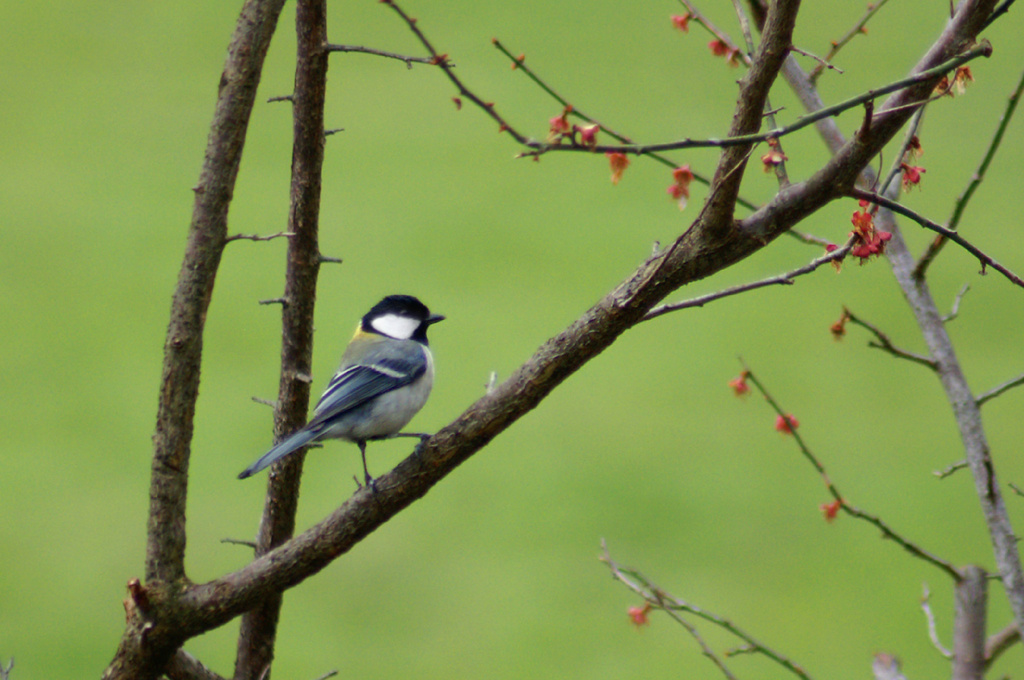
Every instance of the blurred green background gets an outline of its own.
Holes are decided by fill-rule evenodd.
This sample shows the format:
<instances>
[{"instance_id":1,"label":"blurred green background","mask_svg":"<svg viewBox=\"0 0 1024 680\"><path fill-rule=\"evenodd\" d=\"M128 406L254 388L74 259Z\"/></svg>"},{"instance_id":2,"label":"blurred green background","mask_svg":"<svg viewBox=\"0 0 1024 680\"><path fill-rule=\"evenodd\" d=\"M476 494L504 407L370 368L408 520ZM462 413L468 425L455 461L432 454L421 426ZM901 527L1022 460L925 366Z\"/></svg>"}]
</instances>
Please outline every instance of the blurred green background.
<instances>
[{"instance_id":1,"label":"blurred green background","mask_svg":"<svg viewBox=\"0 0 1024 680\"><path fill-rule=\"evenodd\" d=\"M758 397L738 401L727 386L743 357L801 422L801 430L850 501L883 517L910 539L956 563L993 561L969 475L938 481L931 473L963 458L939 383L926 371L868 348L860 330L836 344L827 330L845 304L913 351L924 347L885 261L874 261L665 317L630 332L423 499L285 598L274 677L315 678L332 669L364 678L719 677L679 626L660 615L638 633L625 613L636 602L597 559L603 537L617 560L640 569L666 590L735 621L821 678L868 677L873 652L896 653L910 678L943 677L949 665L931 646L919 606L922 582L930 583L940 634L949 641L951 601L949 580L847 517L828 526L818 510L826 491ZM16 680L98 676L113 654L123 626L124 583L142 573L150 456L163 338L224 55L238 3L67 3L2 3L0 163L3 472L0 476L0 660L16 657ZM328 139L323 190L322 251L345 261L321 269L313 392L322 390L359 316L384 293L413 293L450 319L431 333L439 373L433 398L412 426L430 432L445 425L481 394L491 370L505 376L691 221L704 197L701 187L683 214L666 195L667 169L636 160L614 187L604 157L553 153L538 163L512 159L518 148L477 110L452 105L453 90L438 70L361 55L334 55L329 73L328 127L346 129ZM527 133L542 137L559 107L508 65L489 41L497 36L583 110L643 142L725 134L740 73L709 55L701 28L682 35L669 22L677 3L410 2L404 5L467 82ZM263 478L240 482L234 475L271 444L271 412L250 397L275 398L279 357L279 309L256 304L282 292L285 242L229 244L210 308L191 469L188 568L193 580L207 580L244 565L249 553L220 539L253 537L262 507ZM972 65L977 80L965 96L937 102L924 121L925 181L906 201L941 222L974 169L1024 61L1019 11L987 31L995 56ZM291 92L295 6L288 4L270 51L230 215L230 232L268 234L287 227L291 119L288 104L262 102ZM1024 295L998 275L979 276L977 262L951 246L931 270L934 295L947 308L964 282L972 285L950 330L977 393L1023 371ZM822 95L831 102L902 77L942 27L944 3L909 0L889 6L836 61L847 73L822 77ZM1016 121L961 227L967 237L1018 273L1024 270L1020 214L1022 126ZM298 526L314 524L352 493L360 462L352 445L332 442L308 458ZM368 1L330 5L330 40L421 54L410 33L385 6ZM1024 389L985 405L986 426L1002 480L1024 483L1021 417ZM784 238L738 266L679 292L680 299L795 268L820 251ZM863 2L806 2L795 42L820 54L864 12ZM223 675L232 669L237 622L186 644L188 650ZM805 178L826 156L809 129L785 142L793 178ZM847 200L820 212L800 228L839 242L855 204ZM372 445L369 469L379 475L410 452L407 440ZM753 167L742 194L759 203L776 191L774 179ZM784 677L779 667L741 656L732 665L744 677ZM730 2L701 4L717 24L739 37ZM772 96L784 123L800 113L781 83ZM675 157L709 174L718 154L703 150ZM995 583L990 626L1000 629L1010 618ZM916 252L931 238L911 224L904 227ZM1019 669L1024 656L1019 645L995 670ZM1007 498L1019 530L1024 498ZM847 132L861 122L854 111L839 120ZM724 637L704 626L709 642L726 645Z\"/></svg>"}]
</instances>

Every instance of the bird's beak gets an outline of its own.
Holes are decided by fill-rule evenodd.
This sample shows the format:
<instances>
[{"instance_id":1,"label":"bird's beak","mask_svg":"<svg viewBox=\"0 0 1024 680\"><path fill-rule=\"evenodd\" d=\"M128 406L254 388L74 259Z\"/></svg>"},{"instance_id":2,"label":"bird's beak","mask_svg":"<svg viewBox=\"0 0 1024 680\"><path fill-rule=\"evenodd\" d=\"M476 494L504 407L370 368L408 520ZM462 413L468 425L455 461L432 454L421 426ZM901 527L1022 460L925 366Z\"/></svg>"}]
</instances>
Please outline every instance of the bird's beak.
<instances>
[{"instance_id":1,"label":"bird's beak","mask_svg":"<svg viewBox=\"0 0 1024 680\"><path fill-rule=\"evenodd\" d=\"M428 326L446 319L446 317L442 315L436 314L432 314L427 318L426 323Z\"/></svg>"}]
</instances>

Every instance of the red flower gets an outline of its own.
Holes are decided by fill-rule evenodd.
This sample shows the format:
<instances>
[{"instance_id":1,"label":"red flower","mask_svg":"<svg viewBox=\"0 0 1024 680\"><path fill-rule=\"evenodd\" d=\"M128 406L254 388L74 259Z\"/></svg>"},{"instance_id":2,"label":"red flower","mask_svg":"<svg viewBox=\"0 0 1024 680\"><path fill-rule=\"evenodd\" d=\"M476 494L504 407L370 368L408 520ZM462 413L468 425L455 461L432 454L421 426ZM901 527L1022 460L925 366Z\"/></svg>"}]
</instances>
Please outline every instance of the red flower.
<instances>
[{"instance_id":1,"label":"red flower","mask_svg":"<svg viewBox=\"0 0 1024 680\"><path fill-rule=\"evenodd\" d=\"M692 16L688 11L682 15L672 15L671 20L675 27L684 32L688 32L688 24Z\"/></svg>"},{"instance_id":2,"label":"red flower","mask_svg":"<svg viewBox=\"0 0 1024 680\"><path fill-rule=\"evenodd\" d=\"M878 255L884 252L886 243L892 238L892 233L881 231L876 231L873 222L873 214L866 209L854 212L851 219L854 229L850 234L858 243L849 251L854 257L861 258L861 264L873 255Z\"/></svg>"},{"instance_id":3,"label":"red flower","mask_svg":"<svg viewBox=\"0 0 1024 680\"><path fill-rule=\"evenodd\" d=\"M568 105L560 115L549 120L549 131L548 142L560 142L562 138L571 134L571 127L567 119L568 114L571 112L572 108Z\"/></svg>"},{"instance_id":4,"label":"red flower","mask_svg":"<svg viewBox=\"0 0 1024 680\"><path fill-rule=\"evenodd\" d=\"M625 170L628 166L630 162L628 158L624 153L618 152L606 152L605 154L609 161L612 172L611 180L613 184L617 184L621 178Z\"/></svg>"},{"instance_id":5,"label":"red flower","mask_svg":"<svg viewBox=\"0 0 1024 680\"><path fill-rule=\"evenodd\" d=\"M727 63L733 67L737 66L739 62L739 52L738 48L730 47L727 43L720 39L716 39L709 42L708 46L714 56L720 56L725 58Z\"/></svg>"},{"instance_id":6,"label":"red flower","mask_svg":"<svg viewBox=\"0 0 1024 680\"><path fill-rule=\"evenodd\" d=\"M685 208L690 195L689 184L693 181L694 176L688 164L673 169L673 184L667 187L667 191L678 203L681 210Z\"/></svg>"},{"instance_id":7,"label":"red flower","mask_svg":"<svg viewBox=\"0 0 1024 680\"><path fill-rule=\"evenodd\" d=\"M639 628L640 627L649 624L648 615L652 608L651 603L646 603L641 607L632 607L628 609L628 614L633 624Z\"/></svg>"},{"instance_id":8,"label":"red flower","mask_svg":"<svg viewBox=\"0 0 1024 680\"><path fill-rule=\"evenodd\" d=\"M749 375L747 371L743 371L739 376L728 383L731 388L733 389L736 396L744 396L750 392L750 388L746 380Z\"/></svg>"},{"instance_id":9,"label":"red flower","mask_svg":"<svg viewBox=\"0 0 1024 680\"><path fill-rule=\"evenodd\" d=\"M908 191L915 186L919 185L922 173L926 172L925 168L917 166L912 166L905 163L901 163L902 185L904 191Z\"/></svg>"},{"instance_id":10,"label":"red flower","mask_svg":"<svg viewBox=\"0 0 1024 680\"><path fill-rule=\"evenodd\" d=\"M789 160L785 154L778 150L773 150L761 157L764 172L767 173L771 172L777 166L781 165L784 161Z\"/></svg>"},{"instance_id":11,"label":"red flower","mask_svg":"<svg viewBox=\"0 0 1024 680\"><path fill-rule=\"evenodd\" d=\"M837 517L838 513L842 506L842 500L835 500L829 503L821 505L820 508L823 513L824 517L827 522L832 522Z\"/></svg>"},{"instance_id":12,"label":"red flower","mask_svg":"<svg viewBox=\"0 0 1024 680\"><path fill-rule=\"evenodd\" d=\"M780 415L776 417L775 429L784 434L792 434L794 430L799 427L799 422L793 415L789 414L785 416Z\"/></svg>"},{"instance_id":13,"label":"red flower","mask_svg":"<svg viewBox=\"0 0 1024 680\"><path fill-rule=\"evenodd\" d=\"M597 143L596 136L600 126L596 124L584 126L576 126L575 128L580 134L580 143L591 148L595 147Z\"/></svg>"},{"instance_id":14,"label":"red flower","mask_svg":"<svg viewBox=\"0 0 1024 680\"><path fill-rule=\"evenodd\" d=\"M840 318L840 319L831 326L830 327L830 331L836 341L841 340L845 333L845 325L849 319L849 315L845 307L843 313Z\"/></svg>"}]
</instances>

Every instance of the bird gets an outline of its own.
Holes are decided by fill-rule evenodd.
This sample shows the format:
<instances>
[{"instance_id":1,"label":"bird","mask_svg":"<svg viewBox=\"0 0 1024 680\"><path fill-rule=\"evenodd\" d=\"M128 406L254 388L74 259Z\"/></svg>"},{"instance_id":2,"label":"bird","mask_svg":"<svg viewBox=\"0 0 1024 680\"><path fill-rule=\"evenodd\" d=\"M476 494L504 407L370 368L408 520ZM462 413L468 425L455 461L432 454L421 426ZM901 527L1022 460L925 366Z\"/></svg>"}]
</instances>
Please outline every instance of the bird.
<instances>
[{"instance_id":1,"label":"bird","mask_svg":"<svg viewBox=\"0 0 1024 680\"><path fill-rule=\"evenodd\" d=\"M396 436L424 405L433 386L434 364L426 334L430 326L445 319L442 315L431 313L426 305L412 295L389 295L372 307L361 319L343 355L340 365L317 404L312 417L307 424L277 444L238 475L239 480L250 477L298 449L316 441L334 438L356 443L360 449L367 486L374 486L366 464L366 441Z\"/></svg>"}]
</instances>

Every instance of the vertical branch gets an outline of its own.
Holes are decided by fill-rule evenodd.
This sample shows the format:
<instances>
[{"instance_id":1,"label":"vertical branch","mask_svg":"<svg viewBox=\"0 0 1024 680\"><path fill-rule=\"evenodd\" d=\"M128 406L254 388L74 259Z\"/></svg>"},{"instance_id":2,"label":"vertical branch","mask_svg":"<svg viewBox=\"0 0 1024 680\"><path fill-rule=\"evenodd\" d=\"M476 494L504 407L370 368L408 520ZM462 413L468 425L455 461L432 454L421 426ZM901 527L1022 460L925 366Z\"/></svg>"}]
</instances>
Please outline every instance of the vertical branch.
<instances>
[{"instance_id":1,"label":"vertical branch","mask_svg":"<svg viewBox=\"0 0 1024 680\"><path fill-rule=\"evenodd\" d=\"M325 0L300 0L296 7L297 57L293 96L293 149L289 224L288 231L294 234L289 243L283 311L281 369L277 410L275 414L275 439L279 440L305 424L309 405L315 295L320 262L318 227L324 147L324 110L328 61ZM257 539L256 556L264 554L293 536L304 455L291 455L271 470L262 518ZM235 673L236 679L266 677L273 655L276 632L283 595L277 592L243 616L239 633Z\"/></svg>"},{"instance_id":2,"label":"vertical branch","mask_svg":"<svg viewBox=\"0 0 1024 680\"><path fill-rule=\"evenodd\" d=\"M953 412L976 488L976 492L988 527L996 561L1016 624L1024 630L1024 573L1015 535L996 475L980 413L979 405L973 396L940 313L924 277L915 275L915 264L891 211L881 209L875 226L894 234L885 251L894 275L915 316L930 354L936 362L936 370ZM958 49L980 30L995 4L992 0L966 0L925 59L938 58L938 48ZM794 60L788 58L782 73L808 110L820 109L820 100L813 85ZM834 120L819 120L819 131L833 154L841 155L845 142ZM876 178L869 167L864 167L861 179L869 187ZM899 109L893 106L881 115L896 115ZM876 135L880 125L873 126Z\"/></svg>"},{"instance_id":3,"label":"vertical branch","mask_svg":"<svg viewBox=\"0 0 1024 680\"><path fill-rule=\"evenodd\" d=\"M218 98L199 182L195 188L195 201L186 250L172 302L171 316L166 338L152 463L145 580L174 582L184 578L185 510L191 437L200 376L203 327L225 241L228 210L264 59L284 0L249 0L243 7L232 38L219 87Z\"/></svg>"},{"instance_id":4,"label":"vertical branch","mask_svg":"<svg viewBox=\"0 0 1024 680\"><path fill-rule=\"evenodd\" d=\"M181 593L178 587L185 579L184 560L186 539L185 514L190 447L201 365L203 328L227 234L227 216L263 63L285 0L247 0L242 8L233 34L221 78L201 174L196 186L193 212L184 259L174 294L165 345L152 464L144 586L134 579L129 586L130 596L126 601L127 625L114 657L102 676L107 680L157 677L187 635L175 626L174 600ZM164 614L162 630L153 622Z\"/></svg>"},{"instance_id":5,"label":"vertical branch","mask_svg":"<svg viewBox=\"0 0 1024 680\"><path fill-rule=\"evenodd\" d=\"M765 105L769 91L788 53L792 40L793 29L800 4L799 0L779 0L770 5L765 22L761 41L750 68L740 82L740 94L728 136L732 137L755 133L760 129ZM721 227L730 225L747 161L753 144L745 144L724 148L711 184L712 190L705 207L708 215L708 223Z\"/></svg>"},{"instance_id":6,"label":"vertical branch","mask_svg":"<svg viewBox=\"0 0 1024 680\"><path fill-rule=\"evenodd\" d=\"M955 592L955 607L952 680L983 680L985 668L986 619L987 599L987 574L981 567L970 565L960 570L965 578L957 584Z\"/></svg>"}]
</instances>

